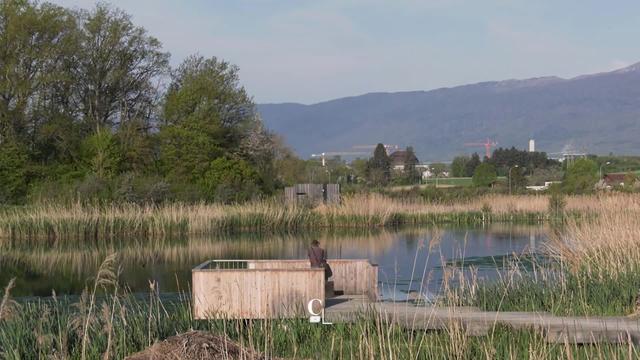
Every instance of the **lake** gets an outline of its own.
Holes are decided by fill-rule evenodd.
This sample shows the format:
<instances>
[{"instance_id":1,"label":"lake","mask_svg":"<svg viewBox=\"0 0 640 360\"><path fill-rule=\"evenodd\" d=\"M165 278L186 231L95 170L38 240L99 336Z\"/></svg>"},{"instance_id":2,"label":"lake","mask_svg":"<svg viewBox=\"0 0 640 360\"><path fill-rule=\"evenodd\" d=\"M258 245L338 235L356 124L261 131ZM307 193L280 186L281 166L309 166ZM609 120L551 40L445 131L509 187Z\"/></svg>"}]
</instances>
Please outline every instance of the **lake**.
<instances>
[{"instance_id":1,"label":"lake","mask_svg":"<svg viewBox=\"0 0 640 360\"><path fill-rule=\"evenodd\" d=\"M363 258L379 265L379 287L384 299L405 300L409 291L420 291L427 296L438 293L444 281L458 281L445 276L448 270L461 268L466 275L481 280L494 279L504 264L514 259L527 258L536 254L547 239L546 227L502 224L494 224L486 227L450 228L411 228L368 231L357 230L295 234L262 235L244 234L163 240L125 240L113 241L106 246L80 248L19 248L3 249L0 256L0 286L4 287L12 277L16 277L16 286L11 293L15 297L50 296L53 290L59 295L78 295L92 280L100 264L108 254L118 253L119 283L135 293L148 293L150 281L154 281L160 292L166 295L189 290L191 268L209 259L286 259L305 258L308 244L316 238L327 251L329 258Z\"/></svg>"}]
</instances>

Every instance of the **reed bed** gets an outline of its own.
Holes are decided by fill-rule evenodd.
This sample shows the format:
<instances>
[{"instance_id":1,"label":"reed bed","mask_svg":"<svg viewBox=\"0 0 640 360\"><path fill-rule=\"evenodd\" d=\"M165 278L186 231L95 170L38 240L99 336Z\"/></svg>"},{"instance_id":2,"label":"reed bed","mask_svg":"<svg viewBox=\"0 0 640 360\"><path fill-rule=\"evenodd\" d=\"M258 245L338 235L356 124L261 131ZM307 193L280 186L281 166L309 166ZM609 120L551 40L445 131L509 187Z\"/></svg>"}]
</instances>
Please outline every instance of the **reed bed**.
<instances>
[{"instance_id":1,"label":"reed bed","mask_svg":"<svg viewBox=\"0 0 640 360\"><path fill-rule=\"evenodd\" d=\"M108 257L97 269L97 275L80 298L76 300L55 297L25 302L11 301L9 286L0 304L0 356L4 359L52 358L59 359L121 359L170 336L196 329L226 336L242 347L260 352L267 358L282 357L299 359L470 359L521 358L544 359L617 359L638 357L638 351L633 343L617 344L598 344L590 346L546 343L543 334L533 331L523 331L497 326L486 336L468 337L461 328L453 323L442 331L430 332L401 328L386 321L384 317L364 313L357 323L326 326L310 323L305 319L285 319L258 321L241 321L225 320L197 321L192 318L189 296L184 293L177 301L162 301L151 282L148 297L135 297L120 288L117 279L117 267L113 257Z\"/></svg>"},{"instance_id":2,"label":"reed bed","mask_svg":"<svg viewBox=\"0 0 640 360\"><path fill-rule=\"evenodd\" d=\"M621 315L640 316L640 229L640 199L636 196L607 196L597 198L596 204L581 198L578 203L583 211L589 211L597 215L586 219L568 219L561 229L552 233L544 251L552 262L527 272L516 269L508 276L496 283L483 286L482 291L472 303L483 308L492 310L545 311L563 315Z\"/></svg>"},{"instance_id":3,"label":"reed bed","mask_svg":"<svg viewBox=\"0 0 640 360\"><path fill-rule=\"evenodd\" d=\"M344 197L342 204L329 206L322 205L311 209L302 206L286 205L274 200L249 203L240 205L198 204L191 205L174 203L156 206L131 204L95 205L76 204L72 205L45 204L22 207L7 208L0 211L0 244L15 241L46 241L50 243L74 241L92 242L128 238L148 239L229 232L250 231L264 232L335 228L370 228L401 225L427 225L448 224L467 225L497 222L526 223L539 223L550 219L548 196L521 196L491 195L460 203L441 204L415 200L398 200L375 194ZM604 202L617 205L631 203L638 207L640 195L573 196L567 199L566 211L570 213L597 213Z\"/></svg>"},{"instance_id":4,"label":"reed bed","mask_svg":"<svg viewBox=\"0 0 640 360\"><path fill-rule=\"evenodd\" d=\"M115 265L100 266L93 284L78 301L56 298L17 303L10 299L10 285L0 305L0 356L9 359L40 358L119 358L142 349L161 339L193 329L225 334L242 345L272 356L295 358L376 359L492 359L496 358L569 359L621 359L640 357L634 343L586 345L547 344L542 334L531 331L519 331L497 326L487 336L469 337L453 323L445 331L433 332L402 329L368 313L357 323L320 326L301 320L287 319L268 321L196 321L192 319L189 298L183 295L179 302L165 302L158 296L153 283L146 299L127 294L118 285ZM522 260L502 265L505 270L497 281L483 284L474 274L474 270L453 264L447 268L440 303L451 306L474 305L488 310L545 311L563 315L639 315L635 307L640 283L640 199L636 196L608 195L568 198L567 209L596 215L578 220L569 218L561 229L553 234L544 251L551 262L525 268ZM392 214L400 208L415 215L423 211L419 203L399 203L384 199L385 205L375 208L379 203L361 205L345 202L344 209L323 207L308 211L316 216L343 216L349 213L369 217ZM513 209L514 197L495 197L491 203L493 213ZM520 205L523 212L538 208L547 200L542 197ZM163 256L169 259L179 255L184 249L167 247ZM466 205L485 213L487 198ZM446 205L424 206L434 213L445 213ZM439 245L433 240L418 251L434 251ZM184 256L196 256L197 251L206 251L211 245L203 244ZM154 249L148 248L131 259L143 259ZM35 256L32 260L46 262L46 257ZM73 256L84 256L72 252L61 257ZM379 241L386 239L383 231Z\"/></svg>"}]
</instances>

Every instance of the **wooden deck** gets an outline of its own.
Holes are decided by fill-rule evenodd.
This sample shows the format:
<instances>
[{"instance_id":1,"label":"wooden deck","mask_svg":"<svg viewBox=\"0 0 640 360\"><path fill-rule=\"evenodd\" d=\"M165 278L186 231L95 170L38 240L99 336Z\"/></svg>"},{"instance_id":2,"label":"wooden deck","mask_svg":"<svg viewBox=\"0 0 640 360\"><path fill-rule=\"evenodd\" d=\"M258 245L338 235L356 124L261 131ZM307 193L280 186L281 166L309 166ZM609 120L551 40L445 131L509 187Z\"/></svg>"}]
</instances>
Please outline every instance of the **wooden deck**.
<instances>
[{"instance_id":1,"label":"wooden deck","mask_svg":"<svg viewBox=\"0 0 640 360\"><path fill-rule=\"evenodd\" d=\"M512 327L516 329L529 329L543 333L548 342L585 344L603 342L640 344L640 321L624 317L560 317L546 313L524 312L488 312L469 307L451 307L417 306L411 303L371 302L364 296L338 296L327 300L325 311L325 320L331 322L352 322L367 313L382 317L388 321L410 329L439 330L456 328L461 329L469 336L479 336L487 334L498 324Z\"/></svg>"}]
</instances>

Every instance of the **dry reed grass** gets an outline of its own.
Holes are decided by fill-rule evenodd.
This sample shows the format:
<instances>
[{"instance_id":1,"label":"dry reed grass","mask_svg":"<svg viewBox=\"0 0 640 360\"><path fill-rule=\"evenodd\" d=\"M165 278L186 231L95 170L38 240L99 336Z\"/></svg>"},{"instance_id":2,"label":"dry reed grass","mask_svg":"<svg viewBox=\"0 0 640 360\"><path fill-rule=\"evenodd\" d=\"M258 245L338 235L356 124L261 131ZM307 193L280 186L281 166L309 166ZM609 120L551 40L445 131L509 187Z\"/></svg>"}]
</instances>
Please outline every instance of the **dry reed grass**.
<instances>
[{"instance_id":1,"label":"dry reed grass","mask_svg":"<svg viewBox=\"0 0 640 360\"><path fill-rule=\"evenodd\" d=\"M628 196L600 197L597 203L586 202L581 205L581 209L598 215L586 221L567 220L564 231L551 238L553 239L548 245L549 253L566 264L573 270L586 270L594 275L601 271L613 275L640 270L640 196Z\"/></svg>"}]
</instances>

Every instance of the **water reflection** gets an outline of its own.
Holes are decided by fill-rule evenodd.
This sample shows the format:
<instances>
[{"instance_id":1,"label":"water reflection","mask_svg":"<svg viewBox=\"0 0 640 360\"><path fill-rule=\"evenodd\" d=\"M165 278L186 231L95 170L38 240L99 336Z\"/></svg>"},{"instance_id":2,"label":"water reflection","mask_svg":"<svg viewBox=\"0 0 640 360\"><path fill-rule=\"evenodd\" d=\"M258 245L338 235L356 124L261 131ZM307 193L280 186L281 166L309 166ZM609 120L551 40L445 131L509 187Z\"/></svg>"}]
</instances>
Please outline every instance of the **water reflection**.
<instances>
[{"instance_id":1,"label":"water reflection","mask_svg":"<svg viewBox=\"0 0 640 360\"><path fill-rule=\"evenodd\" d=\"M418 291L430 298L442 288L447 269L451 267L465 268L470 265L474 275L481 279L495 277L498 266L512 256L535 252L546 239L547 228L496 224L486 228L415 228L395 230L324 232L318 233L266 235L245 234L148 242L132 241L121 241L105 247L69 248L12 248L2 250L0 257L0 284L6 284L12 276L17 278L17 285L13 292L13 296L50 296L53 289L58 294L79 294L94 274L100 263L108 254L117 253L121 271L120 281L134 292L147 292L149 280L154 280L160 285L160 291L169 293L189 289L190 268L208 259L283 259L304 258L310 241L317 238L326 249L330 258L366 258L379 265L380 290L386 298L404 299L414 297ZM460 259L468 259L467 265Z\"/></svg>"}]
</instances>

